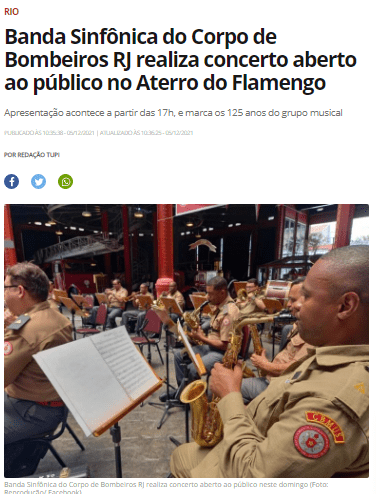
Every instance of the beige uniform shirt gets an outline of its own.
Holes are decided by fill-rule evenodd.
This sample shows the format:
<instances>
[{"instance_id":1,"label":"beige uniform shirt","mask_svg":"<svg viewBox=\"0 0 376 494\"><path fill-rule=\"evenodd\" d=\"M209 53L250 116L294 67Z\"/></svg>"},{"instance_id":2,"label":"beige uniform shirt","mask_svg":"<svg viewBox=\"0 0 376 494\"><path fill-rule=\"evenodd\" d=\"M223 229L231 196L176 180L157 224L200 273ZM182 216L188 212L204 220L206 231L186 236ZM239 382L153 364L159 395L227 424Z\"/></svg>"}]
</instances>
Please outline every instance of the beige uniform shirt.
<instances>
[{"instance_id":1,"label":"beige uniform shirt","mask_svg":"<svg viewBox=\"0 0 376 494\"><path fill-rule=\"evenodd\" d=\"M128 295L128 291L124 288L122 288L117 291L114 289L110 290L110 291L107 296L109 301L109 307L112 308L120 308L124 309L125 307L125 302L124 302Z\"/></svg>"},{"instance_id":2,"label":"beige uniform shirt","mask_svg":"<svg viewBox=\"0 0 376 494\"><path fill-rule=\"evenodd\" d=\"M256 398L245 408L240 393L231 393L221 400L218 406L224 425L224 439L208 453L194 444L187 445L190 453L201 461L188 472L192 477L225 478L280 478L297 477L301 478L344 477L367 477L369 469L369 345L309 348L307 358L299 364L294 365L283 375L272 380L267 389Z\"/></svg>"},{"instance_id":3,"label":"beige uniform shirt","mask_svg":"<svg viewBox=\"0 0 376 494\"><path fill-rule=\"evenodd\" d=\"M172 296L170 293L168 293L167 298L172 298L176 300L182 310L184 310L185 301L183 296L180 291L176 291Z\"/></svg>"},{"instance_id":4,"label":"beige uniform shirt","mask_svg":"<svg viewBox=\"0 0 376 494\"><path fill-rule=\"evenodd\" d=\"M72 328L69 320L55 309L51 309L48 301L36 304L26 315L30 318L19 330L6 329L4 336L4 384L6 393L11 397L19 399L42 402L43 401L60 401L59 396L32 356L41 351L72 341Z\"/></svg>"},{"instance_id":5,"label":"beige uniform shirt","mask_svg":"<svg viewBox=\"0 0 376 494\"><path fill-rule=\"evenodd\" d=\"M296 330L294 329L289 333L294 335L289 337L292 337L283 350L277 354L273 360L273 363L280 364L289 363L290 365L306 356L309 348L313 348L313 346L307 343L300 337L299 333L294 334ZM269 381L276 376L267 374L266 377Z\"/></svg>"},{"instance_id":6,"label":"beige uniform shirt","mask_svg":"<svg viewBox=\"0 0 376 494\"><path fill-rule=\"evenodd\" d=\"M234 321L238 318L239 310L233 300L229 295L214 311L211 315L211 321L208 336L209 339L218 340L225 342L229 342L229 334L233 327Z\"/></svg>"},{"instance_id":7,"label":"beige uniform shirt","mask_svg":"<svg viewBox=\"0 0 376 494\"><path fill-rule=\"evenodd\" d=\"M251 294L246 301L242 301L236 300L236 305L238 308L240 312L241 318L248 317L252 314L257 313L262 313L263 311L256 304L255 300L253 300L253 294ZM260 295L255 297L257 299L261 300L265 297Z\"/></svg>"}]
</instances>

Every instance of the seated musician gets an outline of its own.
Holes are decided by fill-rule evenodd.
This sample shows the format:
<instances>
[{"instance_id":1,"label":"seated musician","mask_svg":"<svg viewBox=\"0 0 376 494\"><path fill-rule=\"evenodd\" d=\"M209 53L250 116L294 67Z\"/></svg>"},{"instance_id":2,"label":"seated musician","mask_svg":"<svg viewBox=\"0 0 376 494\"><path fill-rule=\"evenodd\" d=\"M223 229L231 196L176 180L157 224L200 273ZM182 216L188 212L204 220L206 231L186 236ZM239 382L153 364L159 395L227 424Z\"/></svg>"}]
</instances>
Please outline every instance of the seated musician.
<instances>
[{"instance_id":1,"label":"seated musician","mask_svg":"<svg viewBox=\"0 0 376 494\"><path fill-rule=\"evenodd\" d=\"M176 300L183 312L183 309L184 311L185 301L183 295L177 289L177 283L174 281L169 284L169 288L168 292L165 296L168 298L172 298ZM177 314L171 313L170 316L173 321L176 322L179 316Z\"/></svg>"},{"instance_id":2,"label":"seated musician","mask_svg":"<svg viewBox=\"0 0 376 494\"><path fill-rule=\"evenodd\" d=\"M139 292L135 293L132 297L132 301L133 309L130 309L123 312L122 317L122 325L124 325L129 333L133 330L132 329L129 324L129 320L137 319L136 325L134 331L137 333L139 333L141 327L146 313L146 310L143 309L137 296L140 295L150 296L152 299L153 295L148 291L148 287L146 284L142 283L139 288Z\"/></svg>"},{"instance_id":3,"label":"seated musician","mask_svg":"<svg viewBox=\"0 0 376 494\"><path fill-rule=\"evenodd\" d=\"M70 321L57 311L51 308L48 302L49 282L47 275L36 265L27 262L16 264L7 270L4 285L4 298L10 312L18 317L13 321L5 319L7 326L4 335L4 385L5 389L4 404L4 441L6 445L19 440L42 434L55 429L64 416L65 409L64 404L54 388L33 357L37 353L72 341L72 329Z\"/></svg>"},{"instance_id":4,"label":"seated musician","mask_svg":"<svg viewBox=\"0 0 376 494\"><path fill-rule=\"evenodd\" d=\"M211 373L210 388L220 400L217 406L224 426L223 438L212 448L202 448L193 442L179 446L173 453L171 460L172 476L184 478L318 478L342 477L367 478L369 473L369 246L358 245L334 249L319 259L312 267L303 284L300 298L295 304L298 331L301 337L314 348L309 349L307 357L294 365L281 376L273 379L267 389L245 408L240 391L243 372L239 362L232 370L217 363Z\"/></svg>"},{"instance_id":5,"label":"seated musician","mask_svg":"<svg viewBox=\"0 0 376 494\"><path fill-rule=\"evenodd\" d=\"M104 290L109 302L108 308L108 312L106 328L109 329L116 327L116 318L121 316L125 307L125 302L128 295L128 291L124 288L123 288L119 279L114 279L112 283L113 288Z\"/></svg>"},{"instance_id":6,"label":"seated musician","mask_svg":"<svg viewBox=\"0 0 376 494\"><path fill-rule=\"evenodd\" d=\"M216 276L208 281L207 286L207 297L214 310L211 315L211 323L207 337L202 330L200 325L197 331L192 331L192 337L195 342L202 342L202 345L197 345L193 347L194 354L199 354L208 373L210 372L216 362L221 362L227 347L229 340L229 334L233 327L233 323L238 318L239 311L234 302L228 293L226 280L222 277ZM176 378L179 387L183 380L184 374L184 370L183 362L184 356L180 350L176 350L174 353ZM190 363L188 366L188 380L192 381L199 378L194 364ZM162 394L159 399L164 402L167 398L167 394Z\"/></svg>"},{"instance_id":7,"label":"seated musician","mask_svg":"<svg viewBox=\"0 0 376 494\"><path fill-rule=\"evenodd\" d=\"M247 294L247 300L238 297L236 300L236 304L240 311L243 317L249 317L253 313L259 312L263 312L266 308L265 304L262 301L263 296L259 292L259 286L258 281L254 278L247 280L246 290Z\"/></svg>"},{"instance_id":8,"label":"seated musician","mask_svg":"<svg viewBox=\"0 0 376 494\"><path fill-rule=\"evenodd\" d=\"M307 355L308 348L314 348L304 341L299 334L296 324L287 326L283 330L283 336L281 340L280 350L271 363L267 358L265 349L263 349L261 355L253 354L251 357L251 361L254 366L260 370L266 377L252 377L243 379L241 390L244 402L247 404L267 388L270 382L271 378L281 375L289 366ZM295 305L300 297L300 292L304 278L300 278L292 283L289 294L287 306L293 316L297 315Z\"/></svg>"}]
</instances>

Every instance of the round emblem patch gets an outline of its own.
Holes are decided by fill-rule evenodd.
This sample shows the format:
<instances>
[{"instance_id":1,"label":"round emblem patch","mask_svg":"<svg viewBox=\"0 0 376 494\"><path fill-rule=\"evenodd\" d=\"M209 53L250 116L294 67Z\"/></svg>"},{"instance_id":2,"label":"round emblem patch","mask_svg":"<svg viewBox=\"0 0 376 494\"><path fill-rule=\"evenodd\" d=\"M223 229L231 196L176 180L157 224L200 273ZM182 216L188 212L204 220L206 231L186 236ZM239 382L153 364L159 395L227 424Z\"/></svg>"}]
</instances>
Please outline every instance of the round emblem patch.
<instances>
[{"instance_id":1,"label":"round emblem patch","mask_svg":"<svg viewBox=\"0 0 376 494\"><path fill-rule=\"evenodd\" d=\"M330 445L329 439L325 432L317 427L308 425L300 427L294 434L294 444L297 450L304 456L310 458L319 458L325 455L329 449Z\"/></svg>"},{"instance_id":2,"label":"round emblem patch","mask_svg":"<svg viewBox=\"0 0 376 494\"><path fill-rule=\"evenodd\" d=\"M225 318L223 320L223 325L228 325L230 323L229 319Z\"/></svg>"},{"instance_id":3,"label":"round emblem patch","mask_svg":"<svg viewBox=\"0 0 376 494\"><path fill-rule=\"evenodd\" d=\"M4 355L8 355L12 353L13 349L13 347L11 343L6 341L5 343L4 341Z\"/></svg>"}]
</instances>

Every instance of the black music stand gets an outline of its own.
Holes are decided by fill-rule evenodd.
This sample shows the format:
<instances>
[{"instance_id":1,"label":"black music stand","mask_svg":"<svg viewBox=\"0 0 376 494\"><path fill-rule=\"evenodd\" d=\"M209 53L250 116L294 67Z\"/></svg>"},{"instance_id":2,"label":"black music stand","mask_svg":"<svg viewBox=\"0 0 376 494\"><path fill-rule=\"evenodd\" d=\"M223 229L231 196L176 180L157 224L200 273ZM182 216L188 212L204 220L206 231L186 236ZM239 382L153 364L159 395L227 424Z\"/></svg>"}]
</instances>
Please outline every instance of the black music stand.
<instances>
[{"instance_id":1,"label":"black music stand","mask_svg":"<svg viewBox=\"0 0 376 494\"><path fill-rule=\"evenodd\" d=\"M169 373L169 340L173 333L168 329L167 325L164 325L164 329L166 334L166 340L165 344L166 354L166 382L165 382L167 389L167 398L165 403L149 402L149 405L158 407L163 406L165 409L161 419L156 429L160 429L168 416L171 408L180 408L185 407L185 404L181 403L178 399L170 398L170 389L174 390L174 396L176 393L176 388L170 384Z\"/></svg>"},{"instance_id":2,"label":"black music stand","mask_svg":"<svg viewBox=\"0 0 376 494\"><path fill-rule=\"evenodd\" d=\"M122 478L122 474L121 453L120 443L121 441L121 431L120 426L116 422L110 429L110 433L112 437L114 445L115 457L116 477L118 478Z\"/></svg>"}]
</instances>

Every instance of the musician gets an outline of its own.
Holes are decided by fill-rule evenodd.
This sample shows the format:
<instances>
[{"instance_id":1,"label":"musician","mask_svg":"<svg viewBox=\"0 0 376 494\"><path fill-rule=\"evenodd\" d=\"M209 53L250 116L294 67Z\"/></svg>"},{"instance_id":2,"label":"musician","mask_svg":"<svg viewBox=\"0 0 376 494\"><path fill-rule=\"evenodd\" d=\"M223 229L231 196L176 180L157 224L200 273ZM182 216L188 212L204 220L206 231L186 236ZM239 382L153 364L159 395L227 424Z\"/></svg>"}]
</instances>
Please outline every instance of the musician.
<instances>
[{"instance_id":1,"label":"musician","mask_svg":"<svg viewBox=\"0 0 376 494\"><path fill-rule=\"evenodd\" d=\"M171 471L175 477L242 478L278 478L369 477L369 454L368 450L369 432L369 348L368 344L369 298L368 277L369 263L367 246L351 246L333 250L319 259L310 270L302 287L302 296L296 304L298 333L308 343L316 347L309 350L306 358L296 364L281 376L273 379L267 389L256 398L245 409L240 391L242 372L239 364L232 370L216 364L211 374L210 385L213 392L221 398L218 407L224 426L224 438L212 449L201 448L194 443L184 444L174 451L171 462Z\"/></svg>"},{"instance_id":2,"label":"musician","mask_svg":"<svg viewBox=\"0 0 376 494\"><path fill-rule=\"evenodd\" d=\"M113 279L112 284L113 288L105 290L109 303L109 311L108 311L106 328L109 329L116 327L116 317L122 316L123 311L125 308L125 302L128 296L128 292L127 289L123 288L119 279Z\"/></svg>"},{"instance_id":3,"label":"musician","mask_svg":"<svg viewBox=\"0 0 376 494\"><path fill-rule=\"evenodd\" d=\"M280 350L271 363L266 356L266 350L263 349L261 355L252 354L251 359L252 364L263 372L266 377L253 377L247 378L242 381L241 391L244 403L248 403L268 387L271 378L279 376L291 365L307 355L308 348L314 348L304 341L298 333L297 324L292 325L282 331L289 333L281 341ZM295 305L300 297L301 286L304 280L296 281L291 284L287 306L290 310L292 315L296 316L296 310Z\"/></svg>"},{"instance_id":4,"label":"musician","mask_svg":"<svg viewBox=\"0 0 376 494\"><path fill-rule=\"evenodd\" d=\"M167 295L166 293L166 298L172 298L176 300L183 312L183 309L184 311L185 301L183 295L177 289L177 283L174 281L169 284L169 289ZM175 323L179 318L178 314L170 313L170 317Z\"/></svg>"},{"instance_id":5,"label":"musician","mask_svg":"<svg viewBox=\"0 0 376 494\"><path fill-rule=\"evenodd\" d=\"M4 297L9 310L18 317L6 329L4 335L4 384L5 388L4 409L5 444L42 434L56 428L63 418L65 407L56 391L33 358L38 352L70 342L72 338L72 328L69 320L57 311L51 308L47 300L49 288L49 281L45 273L37 266L31 263L19 263L7 269L4 290Z\"/></svg>"},{"instance_id":6,"label":"musician","mask_svg":"<svg viewBox=\"0 0 376 494\"><path fill-rule=\"evenodd\" d=\"M211 315L211 323L207 337L202 330L200 325L197 331L192 331L193 338L196 342L200 341L204 344L195 346L193 348L194 353L200 355L207 371L210 372L216 362L221 362L227 347L229 340L229 334L233 327L233 323L238 318L239 311L234 302L228 293L226 280L222 277L216 276L208 281L207 286L207 297L214 310ZM183 364L183 356L180 350L174 352L176 378L179 387L184 377ZM188 365L188 380L193 381L199 377L193 363ZM164 401L165 396L161 395L160 400Z\"/></svg>"},{"instance_id":7,"label":"musician","mask_svg":"<svg viewBox=\"0 0 376 494\"><path fill-rule=\"evenodd\" d=\"M148 291L148 287L146 284L142 283L139 288L139 292L135 293L132 300L133 309L130 309L123 312L122 319L122 325L124 325L129 333L132 331L129 325L129 320L133 319L137 320L135 328L135 332L139 333L141 327L145 317L146 311L142 307L138 298L136 297L139 295L147 295L153 298L152 294Z\"/></svg>"},{"instance_id":8,"label":"musician","mask_svg":"<svg viewBox=\"0 0 376 494\"><path fill-rule=\"evenodd\" d=\"M262 300L263 296L259 292L259 286L258 281L254 278L247 280L246 290L247 294L247 300L243 300L238 297L236 300L236 304L241 312L242 316L246 317L250 317L251 314L257 312L263 312L266 308L266 307Z\"/></svg>"},{"instance_id":9,"label":"musician","mask_svg":"<svg viewBox=\"0 0 376 494\"><path fill-rule=\"evenodd\" d=\"M56 310L59 310L59 304L55 298L54 291L54 283L53 281L49 281L49 288L48 301L50 305L50 307Z\"/></svg>"}]
</instances>

